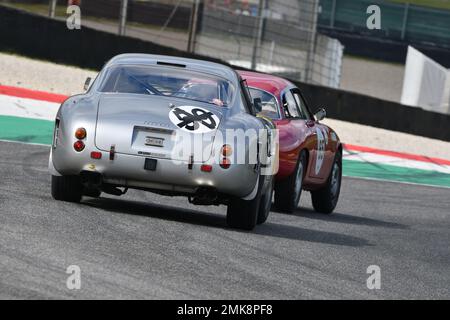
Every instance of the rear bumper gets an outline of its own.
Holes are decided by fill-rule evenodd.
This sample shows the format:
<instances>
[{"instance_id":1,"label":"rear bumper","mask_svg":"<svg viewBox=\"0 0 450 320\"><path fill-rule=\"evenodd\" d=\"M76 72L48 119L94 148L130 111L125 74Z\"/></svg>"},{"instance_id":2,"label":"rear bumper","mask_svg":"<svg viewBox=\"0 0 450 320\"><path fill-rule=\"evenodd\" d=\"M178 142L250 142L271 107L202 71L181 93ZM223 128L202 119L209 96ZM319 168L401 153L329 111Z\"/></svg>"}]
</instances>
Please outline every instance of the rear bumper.
<instances>
[{"instance_id":1,"label":"rear bumper","mask_svg":"<svg viewBox=\"0 0 450 320\"><path fill-rule=\"evenodd\" d=\"M198 187L210 187L216 189L220 193L244 198L252 193L259 177L252 165L232 165L227 169L223 169L217 164L211 164L213 168L211 172L203 172L200 168L203 163L193 163L192 169L188 169L188 163L166 159L157 159L156 171L144 170L145 156L139 156L115 153L114 160L109 160L109 153L102 152L102 158L98 160L89 158L91 151L100 151L86 149L79 153L61 147L51 150L49 162L49 170L52 175L78 175L83 171L91 171L101 173L104 182L119 186L169 191L180 193L194 194Z\"/></svg>"}]
</instances>

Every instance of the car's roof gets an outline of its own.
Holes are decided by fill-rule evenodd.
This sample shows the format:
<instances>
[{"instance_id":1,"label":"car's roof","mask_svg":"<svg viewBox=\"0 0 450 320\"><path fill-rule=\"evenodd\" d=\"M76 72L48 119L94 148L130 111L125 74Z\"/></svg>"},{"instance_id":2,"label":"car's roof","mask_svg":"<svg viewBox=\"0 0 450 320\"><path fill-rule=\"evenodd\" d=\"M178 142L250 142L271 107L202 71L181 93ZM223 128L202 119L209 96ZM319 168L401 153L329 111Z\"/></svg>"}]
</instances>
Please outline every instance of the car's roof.
<instances>
[{"instance_id":1,"label":"car's roof","mask_svg":"<svg viewBox=\"0 0 450 320\"><path fill-rule=\"evenodd\" d=\"M119 64L131 64L154 65L160 63L166 64L181 65L185 66L188 69L205 72L217 75L229 80L236 80L237 77L235 71L231 68L225 65L208 61L179 57L149 54L131 53L121 54L114 57L106 64L109 66Z\"/></svg>"},{"instance_id":2,"label":"car's roof","mask_svg":"<svg viewBox=\"0 0 450 320\"><path fill-rule=\"evenodd\" d=\"M244 80L246 80L248 85L251 87L254 87L262 89L278 97L279 97L282 91L287 87L295 86L287 80L277 76L266 74L250 71L238 70L238 72Z\"/></svg>"}]
</instances>

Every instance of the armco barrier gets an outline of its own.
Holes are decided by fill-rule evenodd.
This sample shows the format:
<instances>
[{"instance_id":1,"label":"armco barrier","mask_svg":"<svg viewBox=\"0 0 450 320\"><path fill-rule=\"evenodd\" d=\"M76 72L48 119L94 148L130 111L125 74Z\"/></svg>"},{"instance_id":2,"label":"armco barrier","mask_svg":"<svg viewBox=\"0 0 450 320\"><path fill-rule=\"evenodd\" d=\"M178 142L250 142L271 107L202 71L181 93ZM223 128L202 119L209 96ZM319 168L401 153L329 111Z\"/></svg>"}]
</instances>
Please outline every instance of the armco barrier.
<instances>
[{"instance_id":1,"label":"armco barrier","mask_svg":"<svg viewBox=\"0 0 450 320\"><path fill-rule=\"evenodd\" d=\"M134 52L158 54L181 56L220 62L211 58L193 54L137 39L124 37L87 28L71 31L67 29L64 21L52 20L42 16L35 15L19 10L0 6L0 51L9 51L28 56L61 63L79 66L85 68L100 69L106 61L115 55L127 52ZM326 107L329 117L342 120L443 140L450 141L450 115L436 113L358 94L335 89L302 83L298 83L313 109L321 107Z\"/></svg>"},{"instance_id":2,"label":"armco barrier","mask_svg":"<svg viewBox=\"0 0 450 320\"><path fill-rule=\"evenodd\" d=\"M0 50L17 52L23 55L94 69L100 69L109 59L118 54L128 52L162 54L204 59L209 61L222 62L217 59L192 54L172 48L149 42L100 31L85 27L80 30L69 30L66 26L66 22L52 19L13 8L0 5Z\"/></svg>"},{"instance_id":3,"label":"armco barrier","mask_svg":"<svg viewBox=\"0 0 450 320\"><path fill-rule=\"evenodd\" d=\"M191 12L191 7L184 4L178 7L172 16L172 11L175 6L162 3L152 2L145 2L129 1L128 3L127 22L132 22L156 25L157 26L161 26L165 24L168 17L173 16L166 27L182 29L187 30L189 27L189 23ZM107 5L93 1L81 1L81 10L85 15L93 17L112 19L119 19L121 0L109 0Z\"/></svg>"},{"instance_id":4,"label":"armco barrier","mask_svg":"<svg viewBox=\"0 0 450 320\"><path fill-rule=\"evenodd\" d=\"M314 85L300 83L296 83L302 91L313 111L321 107L326 109L328 117L390 130L413 134L446 141L450 141L450 115L427 111L420 108L412 107L364 95L331 88Z\"/></svg>"}]
</instances>

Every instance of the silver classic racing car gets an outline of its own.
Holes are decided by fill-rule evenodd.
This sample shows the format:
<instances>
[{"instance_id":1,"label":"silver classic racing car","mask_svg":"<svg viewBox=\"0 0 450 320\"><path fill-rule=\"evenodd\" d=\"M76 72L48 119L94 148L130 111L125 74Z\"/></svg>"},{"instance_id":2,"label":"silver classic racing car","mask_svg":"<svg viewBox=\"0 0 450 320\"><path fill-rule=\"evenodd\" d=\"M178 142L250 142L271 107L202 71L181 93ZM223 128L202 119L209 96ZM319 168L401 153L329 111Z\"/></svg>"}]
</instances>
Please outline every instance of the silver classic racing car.
<instances>
[{"instance_id":1,"label":"silver classic racing car","mask_svg":"<svg viewBox=\"0 0 450 320\"><path fill-rule=\"evenodd\" d=\"M52 195L54 199L79 203L83 195L98 197L103 192L115 195L122 195L130 188L139 189L172 196L187 196L191 203L201 205L227 204L227 222L231 227L249 229L266 220L270 209L273 190L273 177L277 169L277 135L271 120L255 116L262 106L260 100L251 101L246 84L233 69L216 63L180 58L140 54L123 54L115 57L106 64L86 93L70 97L61 106L56 117L54 135L49 162L49 169L52 176Z\"/></svg>"}]
</instances>

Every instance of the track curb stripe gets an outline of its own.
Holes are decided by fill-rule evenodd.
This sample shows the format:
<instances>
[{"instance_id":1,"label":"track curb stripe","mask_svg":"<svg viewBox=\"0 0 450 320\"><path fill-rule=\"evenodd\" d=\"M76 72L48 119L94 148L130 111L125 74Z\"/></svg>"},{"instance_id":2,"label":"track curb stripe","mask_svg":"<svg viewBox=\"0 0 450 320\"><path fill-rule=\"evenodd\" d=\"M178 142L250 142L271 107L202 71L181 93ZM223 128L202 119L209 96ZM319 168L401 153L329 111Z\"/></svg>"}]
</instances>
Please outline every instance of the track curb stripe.
<instances>
[{"instance_id":1,"label":"track curb stripe","mask_svg":"<svg viewBox=\"0 0 450 320\"><path fill-rule=\"evenodd\" d=\"M49 102L60 103L64 102L68 97L68 96L60 94L51 93L42 91L32 90L23 88L8 86L0 86L0 94L3 95L13 96L23 98L27 98L35 100L45 101Z\"/></svg>"},{"instance_id":2,"label":"track curb stripe","mask_svg":"<svg viewBox=\"0 0 450 320\"><path fill-rule=\"evenodd\" d=\"M343 144L344 149L351 153L353 151L371 153L399 158L443 165L450 165L450 160L435 158L424 156L385 150L349 144ZM12 96L56 103L61 103L69 97L65 95L52 93L10 86L0 86L0 95Z\"/></svg>"},{"instance_id":3,"label":"track curb stripe","mask_svg":"<svg viewBox=\"0 0 450 320\"><path fill-rule=\"evenodd\" d=\"M3 140L50 145L53 138L54 121L52 121L35 119L0 115L0 139Z\"/></svg>"},{"instance_id":4,"label":"track curb stripe","mask_svg":"<svg viewBox=\"0 0 450 320\"><path fill-rule=\"evenodd\" d=\"M379 163L373 163L350 160L343 159L343 175L351 177L371 178L373 179L393 181L418 184L439 186L446 187L450 187L450 174L445 174L435 171L402 167Z\"/></svg>"},{"instance_id":5,"label":"track curb stripe","mask_svg":"<svg viewBox=\"0 0 450 320\"><path fill-rule=\"evenodd\" d=\"M344 175L351 177L356 177L428 185L450 187L450 174L445 174L450 165L450 160L429 157L348 144L343 144L346 157L344 157ZM12 141L35 144L50 145L52 141L54 122L50 120L50 116L40 110L45 104L39 105L39 101L49 103L61 103L69 97L63 95L8 86L0 86L0 95L25 99L21 100L5 102L3 116L0 105L0 140ZM46 108L54 109L51 105L46 105Z\"/></svg>"},{"instance_id":6,"label":"track curb stripe","mask_svg":"<svg viewBox=\"0 0 450 320\"><path fill-rule=\"evenodd\" d=\"M359 146L348 144L343 144L343 148L350 153L353 151L360 152L377 154L382 155L399 158L409 160L419 161L441 165L450 165L450 160L435 158L419 155L404 153L373 148L369 147Z\"/></svg>"}]
</instances>

